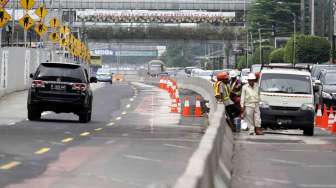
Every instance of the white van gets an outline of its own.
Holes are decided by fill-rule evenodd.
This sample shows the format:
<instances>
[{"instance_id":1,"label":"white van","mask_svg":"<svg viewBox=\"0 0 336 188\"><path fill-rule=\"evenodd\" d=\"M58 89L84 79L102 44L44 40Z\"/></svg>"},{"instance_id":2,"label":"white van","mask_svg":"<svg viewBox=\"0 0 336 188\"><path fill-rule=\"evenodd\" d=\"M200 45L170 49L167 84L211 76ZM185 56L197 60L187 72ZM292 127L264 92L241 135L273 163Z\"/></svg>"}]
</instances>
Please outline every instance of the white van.
<instances>
[{"instance_id":1,"label":"white van","mask_svg":"<svg viewBox=\"0 0 336 188\"><path fill-rule=\"evenodd\" d=\"M260 106L262 127L266 128L281 129L302 129L305 135L314 136L314 117L315 113L314 96L314 92L317 88L313 87L311 75L309 71L290 67L280 67L276 68L272 67L264 67L261 72L261 76L259 81L260 89Z\"/></svg>"}]
</instances>

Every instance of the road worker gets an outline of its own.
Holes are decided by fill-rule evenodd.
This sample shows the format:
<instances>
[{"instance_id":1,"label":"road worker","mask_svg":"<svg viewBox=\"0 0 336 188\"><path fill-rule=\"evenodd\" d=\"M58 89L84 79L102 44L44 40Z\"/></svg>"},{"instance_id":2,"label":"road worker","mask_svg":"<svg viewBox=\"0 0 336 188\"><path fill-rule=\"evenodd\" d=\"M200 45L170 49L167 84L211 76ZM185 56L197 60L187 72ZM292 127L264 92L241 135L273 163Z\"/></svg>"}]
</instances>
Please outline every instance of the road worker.
<instances>
[{"instance_id":1,"label":"road worker","mask_svg":"<svg viewBox=\"0 0 336 188\"><path fill-rule=\"evenodd\" d=\"M241 81L238 78L238 74L235 70L231 70L229 74L230 78L230 96L231 99L237 107L238 108L240 108L240 100L242 85Z\"/></svg>"},{"instance_id":2,"label":"road worker","mask_svg":"<svg viewBox=\"0 0 336 188\"><path fill-rule=\"evenodd\" d=\"M257 83L256 85L256 78L255 74L251 73L248 76L247 81L248 79L248 84L245 84L242 89L241 100L242 117L248 125L249 133L250 135L254 135L254 133L257 135L263 135L263 133L261 129L261 121L259 105L260 100L259 93L259 88Z\"/></svg>"},{"instance_id":3,"label":"road worker","mask_svg":"<svg viewBox=\"0 0 336 188\"><path fill-rule=\"evenodd\" d=\"M217 75L217 80L219 81L218 85L216 89L217 89L218 96L215 98L218 98L221 103L222 101L225 106L226 112L226 113L228 117L228 122L230 126L230 127L234 128L233 123L234 118L239 116L240 112L240 109L235 106L233 101L231 100L230 95L231 92L229 82L229 74L226 72L222 72Z\"/></svg>"}]
</instances>

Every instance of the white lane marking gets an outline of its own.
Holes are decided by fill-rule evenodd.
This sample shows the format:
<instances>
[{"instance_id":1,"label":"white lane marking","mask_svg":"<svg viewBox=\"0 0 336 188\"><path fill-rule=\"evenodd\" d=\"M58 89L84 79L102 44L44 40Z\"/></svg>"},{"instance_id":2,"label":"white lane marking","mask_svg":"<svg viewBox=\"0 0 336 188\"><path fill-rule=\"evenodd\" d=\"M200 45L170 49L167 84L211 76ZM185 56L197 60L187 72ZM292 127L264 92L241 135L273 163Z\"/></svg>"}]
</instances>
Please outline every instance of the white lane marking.
<instances>
[{"instance_id":1,"label":"white lane marking","mask_svg":"<svg viewBox=\"0 0 336 188\"><path fill-rule=\"evenodd\" d=\"M152 93L151 100L151 108L152 106L151 112L150 127L151 133L154 133L154 117L155 119L154 112L154 96Z\"/></svg>"},{"instance_id":2,"label":"white lane marking","mask_svg":"<svg viewBox=\"0 0 336 188\"><path fill-rule=\"evenodd\" d=\"M123 137L126 137L130 135L127 133L122 134Z\"/></svg>"},{"instance_id":3,"label":"white lane marking","mask_svg":"<svg viewBox=\"0 0 336 188\"><path fill-rule=\"evenodd\" d=\"M11 126L16 124L16 122L11 122L7 125Z\"/></svg>"},{"instance_id":4,"label":"white lane marking","mask_svg":"<svg viewBox=\"0 0 336 188\"><path fill-rule=\"evenodd\" d=\"M303 167L316 168L336 168L336 165L307 165Z\"/></svg>"},{"instance_id":5,"label":"white lane marking","mask_svg":"<svg viewBox=\"0 0 336 188\"><path fill-rule=\"evenodd\" d=\"M299 184L299 187L314 188L336 188L336 184Z\"/></svg>"},{"instance_id":6,"label":"white lane marking","mask_svg":"<svg viewBox=\"0 0 336 188\"><path fill-rule=\"evenodd\" d=\"M164 146L172 147L182 149L191 149L188 147L179 145L169 144L164 144Z\"/></svg>"},{"instance_id":7,"label":"white lane marking","mask_svg":"<svg viewBox=\"0 0 336 188\"><path fill-rule=\"evenodd\" d=\"M110 141L106 141L105 144L107 145L115 143L115 140L108 140Z\"/></svg>"},{"instance_id":8,"label":"white lane marking","mask_svg":"<svg viewBox=\"0 0 336 188\"><path fill-rule=\"evenodd\" d=\"M131 106L131 104L127 104L126 107L126 108L130 108Z\"/></svg>"},{"instance_id":9,"label":"white lane marking","mask_svg":"<svg viewBox=\"0 0 336 188\"><path fill-rule=\"evenodd\" d=\"M123 110L122 115L126 115L127 113L128 112L124 111Z\"/></svg>"},{"instance_id":10,"label":"white lane marking","mask_svg":"<svg viewBox=\"0 0 336 188\"><path fill-rule=\"evenodd\" d=\"M265 184L269 185L269 183L285 184L288 185L288 184L292 184L292 182L287 180L276 179L270 178L261 178L253 176L241 176L241 178L243 178L251 180L256 181L256 184L261 185L265 185Z\"/></svg>"},{"instance_id":11,"label":"white lane marking","mask_svg":"<svg viewBox=\"0 0 336 188\"><path fill-rule=\"evenodd\" d=\"M116 124L114 122L111 122L105 126L112 126Z\"/></svg>"},{"instance_id":12,"label":"white lane marking","mask_svg":"<svg viewBox=\"0 0 336 188\"><path fill-rule=\"evenodd\" d=\"M117 121L122 119L122 117L117 117L116 119Z\"/></svg>"},{"instance_id":13,"label":"white lane marking","mask_svg":"<svg viewBox=\"0 0 336 188\"><path fill-rule=\"evenodd\" d=\"M133 98L128 99L132 102L133 100L134 102L134 98Z\"/></svg>"},{"instance_id":14,"label":"white lane marking","mask_svg":"<svg viewBox=\"0 0 336 188\"><path fill-rule=\"evenodd\" d=\"M139 156L133 155L124 155L124 157L132 159L142 160L147 161L157 162L161 162L161 160L148 158L146 157Z\"/></svg>"},{"instance_id":15,"label":"white lane marking","mask_svg":"<svg viewBox=\"0 0 336 188\"><path fill-rule=\"evenodd\" d=\"M294 161L290 161L278 159L268 159L268 160L273 162L287 164L294 165L298 165L302 166L305 164L303 163Z\"/></svg>"},{"instance_id":16,"label":"white lane marking","mask_svg":"<svg viewBox=\"0 0 336 188\"><path fill-rule=\"evenodd\" d=\"M319 152L328 153L332 153L335 151L328 150L322 151L324 150L301 150L297 149L299 150L289 149L283 149L278 151L287 152L317 152L321 153Z\"/></svg>"}]
</instances>

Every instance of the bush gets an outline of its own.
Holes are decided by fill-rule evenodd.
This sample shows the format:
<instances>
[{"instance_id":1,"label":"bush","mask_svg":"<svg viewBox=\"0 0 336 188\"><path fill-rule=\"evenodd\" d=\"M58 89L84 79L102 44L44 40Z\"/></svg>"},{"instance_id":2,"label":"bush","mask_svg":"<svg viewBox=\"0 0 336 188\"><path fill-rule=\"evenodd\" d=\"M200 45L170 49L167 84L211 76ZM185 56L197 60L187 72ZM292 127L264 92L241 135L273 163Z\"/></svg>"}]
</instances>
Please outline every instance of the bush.
<instances>
[{"instance_id":1,"label":"bush","mask_svg":"<svg viewBox=\"0 0 336 188\"><path fill-rule=\"evenodd\" d=\"M236 69L237 68L239 69L248 68L246 62L246 56L244 55L240 56L238 56L237 59ZM253 59L252 55L249 54L248 57L248 64L249 68L253 63L254 65L253 60Z\"/></svg>"},{"instance_id":2,"label":"bush","mask_svg":"<svg viewBox=\"0 0 336 188\"><path fill-rule=\"evenodd\" d=\"M330 57L330 43L325 38L316 36L306 35L296 35L295 50L295 63L320 63L329 61ZM286 63L292 63L293 53L293 37L291 37L289 41L287 43L285 49L284 55L284 59Z\"/></svg>"},{"instance_id":3,"label":"bush","mask_svg":"<svg viewBox=\"0 0 336 188\"><path fill-rule=\"evenodd\" d=\"M284 48L279 48L281 49L276 49L272 51L269 58L271 63L284 63Z\"/></svg>"}]
</instances>

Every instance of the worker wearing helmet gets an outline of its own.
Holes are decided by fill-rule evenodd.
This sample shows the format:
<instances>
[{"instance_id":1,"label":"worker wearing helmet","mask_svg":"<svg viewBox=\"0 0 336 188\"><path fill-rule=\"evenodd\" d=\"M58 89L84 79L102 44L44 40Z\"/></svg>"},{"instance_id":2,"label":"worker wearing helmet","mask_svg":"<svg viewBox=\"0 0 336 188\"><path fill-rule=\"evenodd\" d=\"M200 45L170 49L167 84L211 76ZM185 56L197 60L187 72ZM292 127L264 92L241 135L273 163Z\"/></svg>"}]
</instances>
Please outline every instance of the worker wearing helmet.
<instances>
[{"instance_id":1,"label":"worker wearing helmet","mask_svg":"<svg viewBox=\"0 0 336 188\"><path fill-rule=\"evenodd\" d=\"M255 132L258 135L263 135L263 133L261 129L261 123L259 105L260 100L259 93L259 88L257 84L256 83L256 78L255 74L251 73L248 76L248 84L245 84L242 89L241 100L242 117L248 125L250 135L254 135Z\"/></svg>"},{"instance_id":2,"label":"worker wearing helmet","mask_svg":"<svg viewBox=\"0 0 336 188\"><path fill-rule=\"evenodd\" d=\"M229 76L230 74L230 91L231 89L230 97L233 102L239 107L240 107L240 100L242 85L239 79L238 78L238 74L235 70L231 70Z\"/></svg>"},{"instance_id":3,"label":"worker wearing helmet","mask_svg":"<svg viewBox=\"0 0 336 188\"><path fill-rule=\"evenodd\" d=\"M229 74L226 72L219 72L217 76L217 81L215 84L215 95L218 101L223 102L225 106L232 104L232 102L230 98L230 89L228 84L229 82Z\"/></svg>"}]
</instances>

